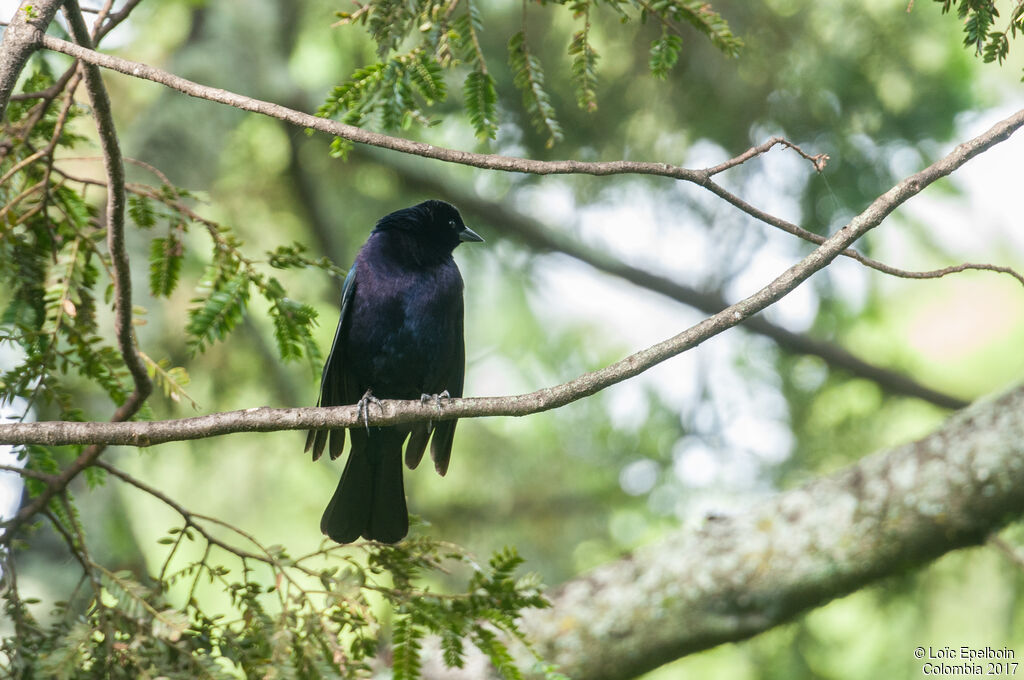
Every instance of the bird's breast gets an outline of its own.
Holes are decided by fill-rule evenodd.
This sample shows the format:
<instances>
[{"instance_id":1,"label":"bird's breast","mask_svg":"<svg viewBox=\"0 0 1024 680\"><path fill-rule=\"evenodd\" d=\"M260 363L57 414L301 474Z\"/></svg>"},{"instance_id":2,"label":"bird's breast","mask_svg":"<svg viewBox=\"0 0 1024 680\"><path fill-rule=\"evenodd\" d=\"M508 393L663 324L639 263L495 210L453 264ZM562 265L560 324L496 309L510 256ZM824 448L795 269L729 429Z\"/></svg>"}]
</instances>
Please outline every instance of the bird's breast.
<instances>
[{"instance_id":1,"label":"bird's breast","mask_svg":"<svg viewBox=\"0 0 1024 680\"><path fill-rule=\"evenodd\" d=\"M377 270L361 279L354 298L348 345L348 352L355 374L381 398L418 398L422 392L439 392L446 388L432 385L433 368L438 362L445 363L454 348L462 346L462 280L453 262L450 267L436 267L420 271L395 270Z\"/></svg>"}]
</instances>

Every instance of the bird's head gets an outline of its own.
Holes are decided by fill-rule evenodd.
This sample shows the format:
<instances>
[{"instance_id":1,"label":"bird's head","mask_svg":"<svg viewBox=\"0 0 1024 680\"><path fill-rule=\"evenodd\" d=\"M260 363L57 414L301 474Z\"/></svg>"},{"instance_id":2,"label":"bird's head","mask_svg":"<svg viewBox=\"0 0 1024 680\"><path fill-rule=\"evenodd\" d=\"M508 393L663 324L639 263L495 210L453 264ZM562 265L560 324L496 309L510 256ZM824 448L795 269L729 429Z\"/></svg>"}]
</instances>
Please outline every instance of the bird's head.
<instances>
[{"instance_id":1,"label":"bird's head","mask_svg":"<svg viewBox=\"0 0 1024 680\"><path fill-rule=\"evenodd\" d=\"M462 242L481 242L485 240L466 225L457 209L447 202L432 199L392 213L381 218L374 231L393 234L414 250L432 252L447 256Z\"/></svg>"}]
</instances>

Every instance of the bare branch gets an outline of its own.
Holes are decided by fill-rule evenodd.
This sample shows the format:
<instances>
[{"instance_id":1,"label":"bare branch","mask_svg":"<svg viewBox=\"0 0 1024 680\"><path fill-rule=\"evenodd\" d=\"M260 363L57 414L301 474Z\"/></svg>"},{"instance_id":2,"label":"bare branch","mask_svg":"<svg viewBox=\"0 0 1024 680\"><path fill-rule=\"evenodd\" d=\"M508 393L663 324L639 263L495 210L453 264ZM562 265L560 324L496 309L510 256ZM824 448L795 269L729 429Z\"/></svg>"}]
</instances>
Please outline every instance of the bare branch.
<instances>
[{"instance_id":1,"label":"bare branch","mask_svg":"<svg viewBox=\"0 0 1024 680\"><path fill-rule=\"evenodd\" d=\"M901 269L878 261L852 249L847 249L842 254L874 270L900 278L917 279L939 278L946 275L970 269L984 270L1007 274L1014 277L1024 285L1024 275L1008 267L985 264L963 264L930 271L917 272ZM820 245L825 242L825 237L805 229L793 223L765 212L748 203L709 179L702 186L743 212L760 221L812 243Z\"/></svg>"},{"instance_id":2,"label":"bare branch","mask_svg":"<svg viewBox=\"0 0 1024 680\"><path fill-rule=\"evenodd\" d=\"M55 479L55 475L53 475L21 467L4 464L0 464L0 471L13 473L25 477L30 478L49 483Z\"/></svg>"},{"instance_id":3,"label":"bare branch","mask_svg":"<svg viewBox=\"0 0 1024 680\"><path fill-rule=\"evenodd\" d=\"M391 162L390 166L401 173L406 183L438 195L447 196L465 212L474 213L499 225L504 233L516 236L532 248L566 254L599 270L712 315L728 306L720 292L699 290L628 264L541 223L504 204L495 204L467 192L460 192L443 184L436 174L419 173ZM968 405L969 401L923 386L911 377L863 360L839 345L790 331L769 321L760 315L746 319L742 327L749 331L769 337L787 352L817 356L833 367L873 381L888 392L922 399L944 408L959 409Z\"/></svg>"},{"instance_id":4,"label":"bare branch","mask_svg":"<svg viewBox=\"0 0 1024 680\"><path fill-rule=\"evenodd\" d=\"M107 3L104 7L102 12L97 16L96 24L103 22L101 25L94 25L93 29L94 37L94 44L98 45L101 40L105 36L118 25L124 21L142 0L128 0L122 8L122 9L105 17L105 13L109 11L111 3ZM106 18L105 22L102 21Z\"/></svg>"},{"instance_id":5,"label":"bare branch","mask_svg":"<svg viewBox=\"0 0 1024 680\"><path fill-rule=\"evenodd\" d=\"M495 416L520 416L560 407L630 378L738 324L785 296L810 276L826 266L861 236L879 224L897 207L981 153L1008 138L1024 124L1024 110L1019 111L974 138L955 147L947 156L905 179L872 202L870 206L803 259L759 291L713 315L677 335L599 370L588 373L561 385L517 396L448 400L440 417L431 406L415 401L384 401L381 411L372 410L368 421L374 426L419 420ZM324 408L278 409L260 408L168 421L119 423L21 423L0 425L0 443L36 443L47 444L97 442L145 446L168 441L199 438L244 431L269 431L352 426L359 423L355 406ZM73 469L74 465L61 475L62 479Z\"/></svg>"},{"instance_id":6,"label":"bare branch","mask_svg":"<svg viewBox=\"0 0 1024 680\"><path fill-rule=\"evenodd\" d=\"M411 186L451 198L466 213L478 213L537 250L561 252L588 264L597 269L710 314L715 314L728 304L718 292L699 290L629 265L567 237L504 205L492 203L468 193L457 193L434 175L422 174L391 164ZM790 331L759 316L754 316L743 323L745 329L771 338L787 351L817 356L834 368L874 381L888 392L922 399L941 407L955 410L965 407L969 401L924 386L911 377L866 361L854 355L839 345ZM102 180L73 176L59 169L60 174L76 182L107 186ZM176 204L176 208L202 224L207 222L186 206ZM142 187L135 188L129 182L129 190L139 192L156 200L168 200L160 194L149 193ZM62 159L63 160L98 160L94 156ZM138 163L157 173L157 169L126 157L127 162Z\"/></svg>"},{"instance_id":7,"label":"bare branch","mask_svg":"<svg viewBox=\"0 0 1024 680\"><path fill-rule=\"evenodd\" d=\"M824 154L811 155L802 150L799 146L781 137L777 136L769 139L763 143L749 149L743 153L718 165L706 169L705 171L709 177L742 164L756 156L766 153L777 145L786 146L811 163L817 172L823 171L829 159L828 155Z\"/></svg>"}]
</instances>

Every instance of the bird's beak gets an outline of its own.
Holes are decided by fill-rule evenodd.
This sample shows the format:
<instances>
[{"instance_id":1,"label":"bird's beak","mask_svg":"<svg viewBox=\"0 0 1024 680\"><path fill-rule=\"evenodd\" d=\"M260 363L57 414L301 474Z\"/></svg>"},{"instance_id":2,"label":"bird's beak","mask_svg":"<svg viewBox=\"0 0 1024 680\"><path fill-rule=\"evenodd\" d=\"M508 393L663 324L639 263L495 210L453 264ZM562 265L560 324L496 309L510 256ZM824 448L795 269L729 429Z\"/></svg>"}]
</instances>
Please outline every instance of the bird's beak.
<instances>
[{"instance_id":1,"label":"bird's beak","mask_svg":"<svg viewBox=\"0 0 1024 680\"><path fill-rule=\"evenodd\" d=\"M484 238L468 227L464 226L458 235L460 242L484 242Z\"/></svg>"}]
</instances>

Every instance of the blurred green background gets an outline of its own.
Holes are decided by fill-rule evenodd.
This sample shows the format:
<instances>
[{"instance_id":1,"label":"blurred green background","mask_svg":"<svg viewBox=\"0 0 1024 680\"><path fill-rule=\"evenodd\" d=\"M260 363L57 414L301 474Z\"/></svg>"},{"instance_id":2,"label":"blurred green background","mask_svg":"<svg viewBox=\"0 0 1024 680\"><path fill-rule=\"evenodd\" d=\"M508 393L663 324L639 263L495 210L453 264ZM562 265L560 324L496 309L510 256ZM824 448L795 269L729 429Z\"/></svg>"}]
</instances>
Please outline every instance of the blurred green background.
<instances>
[{"instance_id":1,"label":"blurred green background","mask_svg":"<svg viewBox=\"0 0 1024 680\"><path fill-rule=\"evenodd\" d=\"M505 43L522 19L519 3L481 2L486 54L497 82L502 123L495 142L479 143L459 109L459 89L429 112L442 123L400 133L440 145L541 158L656 160L696 167L718 163L777 133L830 160L823 174L782 149L727 173L722 182L756 205L818 233L829 233L904 175L917 170L1022 101L1020 49L1005 66L984 65L962 46L961 26L932 2L897 0L770 0L760 3L719 0L714 5L746 44L733 60L690 31L678 65L665 82L649 77L646 53L657 26L621 25L610 11L594 21L600 80L597 112L582 112L574 101L565 51L575 26L570 13L531 3L527 7L529 42L542 61L566 138L549 150L530 125L507 69ZM874 383L830 370L820 359L783 353L770 340L736 329L625 384L555 411L518 419L476 419L460 423L450 473L442 480L427 466L406 475L410 510L429 524L418 529L465 546L482 557L513 544L548 584L557 584L682 526L697 526L708 512L725 512L936 428L948 412L915 399L888 395ZM232 227L252 259L294 240L345 268L379 216L431 196L458 204L464 196L509 208L627 262L734 299L758 289L810 248L753 220L694 186L650 178L535 177L484 172L356 146L346 162L328 157L328 138L119 75L106 74L126 154L162 169L175 184L199 193L198 213ZM673 335L701 318L700 313L557 254L533 251L502 218L462 206L465 219L488 243L455 252L466 282L467 396L504 396L560 383ZM952 553L920 572L893 577L749 641L696 654L652 673L649 677L814 678L917 677L916 645L1006 645L1024 655L1024 570L991 546ZM852 262L837 262L767 313L779 325L842 345L862 358L913 376L925 384L969 400L1006 388L1024 375L1024 290L1008 276L971 272L935 281L892 280ZM144 1L104 48L214 86L313 112L331 88L374 57L374 45L358 27L332 27L336 4L295 0L231 2ZM308 461L299 432L226 437L141 450L110 450L110 460L197 512L221 517L269 543L303 554L319 544L318 520L342 465ZM909 270L980 261L1024 268L1024 233L1016 210L1024 145L1017 138L900 210L859 245L869 255ZM199 412L315 404L320 368L277 360L266 308L254 300L244 326L201 356L189 358L180 329L212 245L205 231L190 229L182 285L168 303L146 299L145 266L135 267L137 302L150 310L138 336L145 353L187 367ZM155 541L179 520L167 507L113 480L79 499L93 549L112 568L158 570L167 549ZM319 310L318 342L326 354L334 333L340 282L317 270L275 272L291 295ZM28 555L21 585L58 600L78 576L55 536ZM188 417L192 408L154 396L157 417ZM145 263L151 235L134 231L127 237L136 262ZM97 398L89 414L104 419L110 405ZM98 162L81 160L82 174L102 172ZM155 181L134 166L129 179Z\"/></svg>"}]
</instances>

